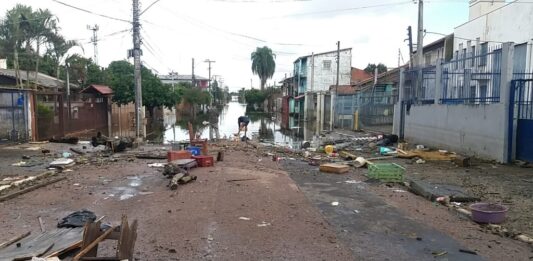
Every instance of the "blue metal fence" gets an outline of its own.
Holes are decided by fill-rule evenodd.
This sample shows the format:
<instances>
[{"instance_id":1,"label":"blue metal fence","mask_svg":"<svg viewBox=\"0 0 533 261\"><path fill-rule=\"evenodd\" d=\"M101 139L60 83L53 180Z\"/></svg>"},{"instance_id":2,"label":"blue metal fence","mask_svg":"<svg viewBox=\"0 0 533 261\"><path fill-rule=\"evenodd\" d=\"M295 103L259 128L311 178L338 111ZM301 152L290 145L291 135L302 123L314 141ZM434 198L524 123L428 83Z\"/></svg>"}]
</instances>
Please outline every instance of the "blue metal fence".
<instances>
[{"instance_id":1,"label":"blue metal fence","mask_svg":"<svg viewBox=\"0 0 533 261\"><path fill-rule=\"evenodd\" d=\"M496 103L500 101L501 58L501 46L496 46L489 50L479 50L474 53L467 53L457 54L451 61L442 64L442 89L443 87L441 102L444 104L477 104Z\"/></svg>"}]
</instances>

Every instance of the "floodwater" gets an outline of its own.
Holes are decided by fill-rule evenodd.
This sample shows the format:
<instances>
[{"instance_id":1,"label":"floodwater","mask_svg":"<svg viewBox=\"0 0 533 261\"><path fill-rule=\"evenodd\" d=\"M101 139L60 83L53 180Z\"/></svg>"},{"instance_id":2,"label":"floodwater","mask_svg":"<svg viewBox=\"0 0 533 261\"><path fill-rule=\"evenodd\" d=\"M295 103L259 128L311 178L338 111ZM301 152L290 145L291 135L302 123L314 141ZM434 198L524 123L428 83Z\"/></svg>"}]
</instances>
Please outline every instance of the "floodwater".
<instances>
[{"instance_id":1,"label":"floodwater","mask_svg":"<svg viewBox=\"0 0 533 261\"><path fill-rule=\"evenodd\" d=\"M267 114L249 113L246 112L246 105L233 101L223 107L219 114L219 120L218 125L220 139L230 139L238 130L238 117L245 115L250 118L247 135L250 138L258 138L263 141L292 147L295 143L299 143L300 139L288 131L281 130L280 125L280 117L272 116ZM165 144L175 141L184 141L189 139L188 131L186 127L186 123L179 123L165 128L164 139ZM201 114L194 127L197 129L197 133L201 133L201 138L204 139L216 138L214 128L210 128L208 125L204 125L202 121L207 121L207 118L201 120ZM241 136L244 134L241 131Z\"/></svg>"}]
</instances>

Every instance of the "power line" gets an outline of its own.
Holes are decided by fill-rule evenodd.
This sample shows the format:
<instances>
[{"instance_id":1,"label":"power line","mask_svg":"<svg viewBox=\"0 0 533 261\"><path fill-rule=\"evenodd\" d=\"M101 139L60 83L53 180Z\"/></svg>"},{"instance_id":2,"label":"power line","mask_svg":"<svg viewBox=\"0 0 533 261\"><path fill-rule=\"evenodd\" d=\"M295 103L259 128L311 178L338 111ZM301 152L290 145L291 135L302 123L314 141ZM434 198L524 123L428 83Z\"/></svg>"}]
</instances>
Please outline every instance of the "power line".
<instances>
[{"instance_id":1,"label":"power line","mask_svg":"<svg viewBox=\"0 0 533 261\"><path fill-rule=\"evenodd\" d=\"M358 10L375 8L380 7L385 7L401 5L410 4L414 3L411 1L402 1L404 2L389 3L379 4L366 6L362 6L349 8L335 9L322 11L299 13L292 14L280 16L276 16L263 18L264 19L271 19L282 18L300 16L304 16L322 14L334 13L345 12L354 11Z\"/></svg>"},{"instance_id":2,"label":"power line","mask_svg":"<svg viewBox=\"0 0 533 261\"><path fill-rule=\"evenodd\" d=\"M77 10L91 14L110 19L123 22L130 23L131 23L131 21L123 19L113 17L102 14L96 13L92 11L78 7L68 4L58 0L51 0L53 1L60 4Z\"/></svg>"},{"instance_id":3,"label":"power line","mask_svg":"<svg viewBox=\"0 0 533 261\"><path fill-rule=\"evenodd\" d=\"M155 0L155 1L151 3L148 7L139 14L140 16L150 9L150 8L158 2L161 0Z\"/></svg>"}]
</instances>

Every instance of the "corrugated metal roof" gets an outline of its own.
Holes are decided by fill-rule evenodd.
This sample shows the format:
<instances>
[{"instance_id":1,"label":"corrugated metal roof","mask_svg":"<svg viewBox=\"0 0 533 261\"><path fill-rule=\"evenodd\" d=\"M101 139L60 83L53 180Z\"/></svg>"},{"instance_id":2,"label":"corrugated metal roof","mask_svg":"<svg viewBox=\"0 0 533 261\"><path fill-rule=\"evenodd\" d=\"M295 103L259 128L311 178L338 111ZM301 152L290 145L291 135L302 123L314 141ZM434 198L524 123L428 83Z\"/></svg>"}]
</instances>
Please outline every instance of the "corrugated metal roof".
<instances>
[{"instance_id":1,"label":"corrugated metal roof","mask_svg":"<svg viewBox=\"0 0 533 261\"><path fill-rule=\"evenodd\" d=\"M62 89L65 85L64 81L48 75L42 73L38 73L37 78L37 84L42 87L51 88L57 88ZM35 78L35 72L31 71L28 72L24 70L20 70L20 77L23 81L27 82L28 81L27 77L29 73L29 82L33 82ZM13 69L0 69L0 75L12 78L16 78L16 71ZM71 88L78 88L78 85L74 84L71 84Z\"/></svg>"},{"instance_id":2,"label":"corrugated metal roof","mask_svg":"<svg viewBox=\"0 0 533 261\"><path fill-rule=\"evenodd\" d=\"M97 92L102 95L109 95L113 94L113 90L108 86L102 85L91 85L80 92L85 93L86 93L90 91L91 90L93 90Z\"/></svg>"}]
</instances>

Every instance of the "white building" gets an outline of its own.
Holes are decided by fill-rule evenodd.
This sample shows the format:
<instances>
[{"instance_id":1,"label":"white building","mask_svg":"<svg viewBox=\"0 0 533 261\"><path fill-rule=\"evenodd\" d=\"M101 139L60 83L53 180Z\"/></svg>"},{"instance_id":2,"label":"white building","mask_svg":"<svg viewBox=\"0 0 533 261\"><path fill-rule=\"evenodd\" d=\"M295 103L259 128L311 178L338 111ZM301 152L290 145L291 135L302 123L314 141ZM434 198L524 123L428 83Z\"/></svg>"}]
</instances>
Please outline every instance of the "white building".
<instances>
[{"instance_id":1,"label":"white building","mask_svg":"<svg viewBox=\"0 0 533 261\"><path fill-rule=\"evenodd\" d=\"M295 85L298 86L297 90L298 94L303 94L306 92L328 92L330 87L331 86L336 84L337 76L337 50L300 57L294 62ZM351 82L351 63L352 59L351 48L341 49L339 54L340 58L339 63L339 85L349 85Z\"/></svg>"},{"instance_id":2,"label":"white building","mask_svg":"<svg viewBox=\"0 0 533 261\"><path fill-rule=\"evenodd\" d=\"M454 50L455 56L460 56L467 53L478 52L482 54L487 52L490 48L505 42L514 42L515 46L514 55L514 73L532 72L533 19L533 5L530 0L518 0L510 2L503 0L495 0L491 1L483 0L470 0L469 21L455 28L454 33Z\"/></svg>"}]
</instances>

